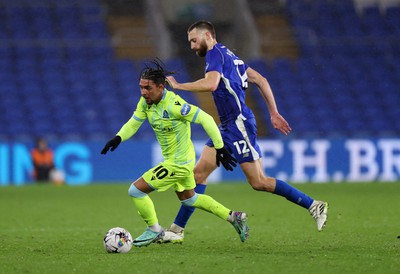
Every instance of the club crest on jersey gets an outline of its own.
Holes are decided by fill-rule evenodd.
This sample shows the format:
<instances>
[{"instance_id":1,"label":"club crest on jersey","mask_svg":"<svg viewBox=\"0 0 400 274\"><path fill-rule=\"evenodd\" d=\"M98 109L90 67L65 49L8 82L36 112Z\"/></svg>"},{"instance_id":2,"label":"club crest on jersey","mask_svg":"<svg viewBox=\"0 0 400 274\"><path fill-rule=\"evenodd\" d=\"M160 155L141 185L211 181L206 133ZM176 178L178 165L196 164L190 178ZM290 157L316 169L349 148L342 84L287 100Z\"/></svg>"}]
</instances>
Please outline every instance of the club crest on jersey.
<instances>
[{"instance_id":1,"label":"club crest on jersey","mask_svg":"<svg viewBox=\"0 0 400 274\"><path fill-rule=\"evenodd\" d=\"M181 110L181 115L184 116L188 115L191 109L191 106L190 105L185 103L182 107Z\"/></svg>"},{"instance_id":2,"label":"club crest on jersey","mask_svg":"<svg viewBox=\"0 0 400 274\"><path fill-rule=\"evenodd\" d=\"M163 113L163 118L167 118L168 120L169 116L169 115L167 111L165 109Z\"/></svg>"}]
</instances>

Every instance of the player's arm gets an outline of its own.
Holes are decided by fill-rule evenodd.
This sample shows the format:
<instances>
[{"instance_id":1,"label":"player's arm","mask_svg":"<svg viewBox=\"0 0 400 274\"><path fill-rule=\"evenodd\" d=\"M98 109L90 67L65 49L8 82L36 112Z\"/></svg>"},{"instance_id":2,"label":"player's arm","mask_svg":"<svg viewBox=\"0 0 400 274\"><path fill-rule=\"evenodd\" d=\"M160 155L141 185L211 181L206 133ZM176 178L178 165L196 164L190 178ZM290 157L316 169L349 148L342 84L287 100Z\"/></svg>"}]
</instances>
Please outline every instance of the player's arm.
<instances>
[{"instance_id":1,"label":"player's arm","mask_svg":"<svg viewBox=\"0 0 400 274\"><path fill-rule=\"evenodd\" d=\"M198 108L196 118L193 122L199 124L201 124L204 129L213 142L216 150L216 162L217 166L219 166L221 162L225 169L232 171L236 164L237 160L230 154L224 146L223 140L219 129L212 116Z\"/></svg>"},{"instance_id":2,"label":"player's arm","mask_svg":"<svg viewBox=\"0 0 400 274\"><path fill-rule=\"evenodd\" d=\"M121 141L124 141L132 137L137 131L146 119L147 117L146 108L147 110L147 105L143 97L141 97L133 114L131 118L124 124L116 135L121 137Z\"/></svg>"},{"instance_id":3,"label":"player's arm","mask_svg":"<svg viewBox=\"0 0 400 274\"><path fill-rule=\"evenodd\" d=\"M260 74L252 68L248 67L246 73L248 77L247 81L256 85L266 104L268 108L273 126L284 134L286 135L290 133L291 129L287 121L279 114L275 99L271 88L267 79Z\"/></svg>"},{"instance_id":4,"label":"player's arm","mask_svg":"<svg viewBox=\"0 0 400 274\"><path fill-rule=\"evenodd\" d=\"M140 127L144 121L144 119L141 119L136 116L135 117L135 113L121 128L116 135L121 137L121 141L123 141L127 140L133 136L137 131Z\"/></svg>"},{"instance_id":5,"label":"player's arm","mask_svg":"<svg viewBox=\"0 0 400 274\"><path fill-rule=\"evenodd\" d=\"M171 108L172 113L176 118L180 119L185 120L192 123L201 124L207 134L212 140L217 151L216 156L216 163L218 167L221 162L225 169L229 170L233 170L236 165L236 159L232 157L230 153L226 150L221 134L217 125L211 115L208 114L196 106L189 104L182 99L178 96L176 96L175 104Z\"/></svg>"},{"instance_id":6,"label":"player's arm","mask_svg":"<svg viewBox=\"0 0 400 274\"><path fill-rule=\"evenodd\" d=\"M176 95L174 100L174 104L171 106L170 111L172 112L173 116L181 120L185 120L191 123L201 124L207 134L212 140L216 149L221 149L224 145L219 129L211 115L210 115L203 111L198 107L194 105L188 103L178 95Z\"/></svg>"},{"instance_id":7,"label":"player's arm","mask_svg":"<svg viewBox=\"0 0 400 274\"><path fill-rule=\"evenodd\" d=\"M195 92L212 92L216 90L220 81L221 77L220 73L217 71L210 71L205 74L205 77L193 82L181 83L177 82L175 78L172 76L167 76L167 83L174 89L179 90L183 90Z\"/></svg>"},{"instance_id":8,"label":"player's arm","mask_svg":"<svg viewBox=\"0 0 400 274\"><path fill-rule=\"evenodd\" d=\"M212 139L215 148L218 149L223 148L224 146L223 140L218 127L213 118L213 117L199 108L197 108L195 120L192 121L197 124L201 124L203 128L206 132L208 136Z\"/></svg>"},{"instance_id":9,"label":"player's arm","mask_svg":"<svg viewBox=\"0 0 400 274\"><path fill-rule=\"evenodd\" d=\"M121 128L118 132L115 137L108 141L102 150L100 154L106 154L109 150L114 151L119 145L123 141L127 140L135 134L147 117L145 110L145 103L142 97L133 114L133 115Z\"/></svg>"}]
</instances>

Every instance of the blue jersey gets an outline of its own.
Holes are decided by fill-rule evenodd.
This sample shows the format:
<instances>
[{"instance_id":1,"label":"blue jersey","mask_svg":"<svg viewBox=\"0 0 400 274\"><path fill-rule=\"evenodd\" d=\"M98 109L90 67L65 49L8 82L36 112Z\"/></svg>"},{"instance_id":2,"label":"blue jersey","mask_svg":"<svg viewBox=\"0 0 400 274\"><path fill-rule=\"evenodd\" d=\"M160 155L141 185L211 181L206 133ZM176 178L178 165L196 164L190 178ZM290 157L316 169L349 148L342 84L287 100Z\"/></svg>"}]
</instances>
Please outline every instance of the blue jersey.
<instances>
[{"instance_id":1,"label":"blue jersey","mask_svg":"<svg viewBox=\"0 0 400 274\"><path fill-rule=\"evenodd\" d=\"M217 88L212 94L221 122L220 128L222 137L225 145L233 154L236 159L239 163L250 162L261 158L261 152L257 142L257 130L256 121L253 113L249 107L245 104L245 91L248 87L246 70L249 67L232 52L222 44L218 43L210 50L206 53L206 67L205 72L216 71L220 73L221 79ZM210 138L206 144L211 147L215 145Z\"/></svg>"},{"instance_id":2,"label":"blue jersey","mask_svg":"<svg viewBox=\"0 0 400 274\"><path fill-rule=\"evenodd\" d=\"M221 80L216 90L212 93L221 123L221 128L224 129L230 124L236 121L241 113L245 120L254 118L254 115L250 108L245 103L245 91L248 87L246 69L249 67L232 52L222 44L218 43L210 50L206 53L206 65L205 72L216 71L221 74Z\"/></svg>"}]
</instances>

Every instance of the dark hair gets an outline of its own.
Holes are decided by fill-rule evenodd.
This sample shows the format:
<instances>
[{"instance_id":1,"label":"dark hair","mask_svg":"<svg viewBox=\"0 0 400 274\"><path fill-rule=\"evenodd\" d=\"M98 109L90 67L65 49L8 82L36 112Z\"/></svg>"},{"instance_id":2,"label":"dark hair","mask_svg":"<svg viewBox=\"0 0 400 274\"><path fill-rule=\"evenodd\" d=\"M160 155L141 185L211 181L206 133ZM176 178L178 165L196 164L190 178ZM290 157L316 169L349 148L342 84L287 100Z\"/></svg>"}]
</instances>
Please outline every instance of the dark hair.
<instances>
[{"instance_id":1,"label":"dark hair","mask_svg":"<svg viewBox=\"0 0 400 274\"><path fill-rule=\"evenodd\" d=\"M153 59L150 63L146 63L140 74L140 79L144 79L153 81L156 85L163 84L165 84L166 80L166 75L170 75L175 73L171 71L166 71L164 63L159 59L157 58Z\"/></svg>"},{"instance_id":2,"label":"dark hair","mask_svg":"<svg viewBox=\"0 0 400 274\"><path fill-rule=\"evenodd\" d=\"M211 35L213 39L216 39L216 34L214 26L211 22L203 20L201 20L192 24L188 29L188 33L194 29L196 29L207 30Z\"/></svg>"},{"instance_id":3,"label":"dark hair","mask_svg":"<svg viewBox=\"0 0 400 274\"><path fill-rule=\"evenodd\" d=\"M46 148L48 146L48 142L47 141L43 136L40 136L36 138L35 143L36 148L40 148L40 144L42 143L45 144Z\"/></svg>"}]
</instances>

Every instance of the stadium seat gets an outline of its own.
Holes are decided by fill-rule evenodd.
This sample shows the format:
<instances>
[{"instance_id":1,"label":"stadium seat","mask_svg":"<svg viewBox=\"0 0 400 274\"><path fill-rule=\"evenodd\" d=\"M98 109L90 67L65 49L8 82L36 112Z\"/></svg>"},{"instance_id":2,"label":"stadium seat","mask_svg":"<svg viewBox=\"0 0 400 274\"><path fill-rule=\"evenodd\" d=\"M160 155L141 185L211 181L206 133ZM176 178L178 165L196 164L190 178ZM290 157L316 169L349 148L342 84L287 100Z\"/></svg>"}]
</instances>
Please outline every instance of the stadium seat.
<instances>
[{"instance_id":1,"label":"stadium seat","mask_svg":"<svg viewBox=\"0 0 400 274\"><path fill-rule=\"evenodd\" d=\"M382 13L376 6L364 9L360 17L355 11L352 1L320 1L316 2L304 1L288 1L288 6L286 10L294 28L300 48L305 49L296 64L295 72L291 71L284 67L280 67L284 72L275 71L270 76L279 78L281 82L286 78L301 83L300 90L306 97L306 102L299 101L297 107L304 105L310 113L305 113L295 110L296 103L289 98L298 96L297 90L288 83L284 83L285 91L289 93L284 99L288 102L288 111L295 114L288 113L288 117L295 118L300 115L307 117L316 113L323 121L331 113L335 113L335 117L331 117L329 123L315 123L324 134L347 134L356 135L358 130L363 134L376 135L377 130L383 130L390 133L389 121L394 121L393 109L397 109L394 102L399 102L398 89L394 88L399 84L400 77L398 67L398 62L394 61L393 56L399 56L400 40L393 40L393 36L400 25L400 7L391 7ZM303 34L305 28L314 32L321 43L311 47ZM310 126L299 121L297 131L306 132ZM370 118L379 113L389 113L385 119L374 120ZM341 42L333 43L327 42L330 38ZM314 77L318 81L309 81ZM317 106L323 106L323 110Z\"/></svg>"},{"instance_id":2,"label":"stadium seat","mask_svg":"<svg viewBox=\"0 0 400 274\"><path fill-rule=\"evenodd\" d=\"M143 60L117 59L111 46L111 39L107 31L103 8L99 0L73 1L57 1L47 0L27 1L17 0L13 1L2 1L0 8L0 40L10 40L0 46L0 106L4 112L0 117L0 136L11 139L44 133L62 138L97 138L112 135L130 116L141 94L137 83ZM312 136L356 136L360 134L375 136L380 132L394 135L400 131L398 103L400 99L400 40L400 7L388 7L384 12L375 7L364 8L359 16L351 0L331 1L286 0L286 12L294 31L300 52L300 58L294 61L283 58L267 61L263 59L250 60L248 64L266 76L274 92L280 111L291 124L296 137ZM259 124L264 125L271 136L281 136L271 127L265 104L259 93L252 88L251 94L256 109L260 111ZM179 81L189 81L190 77L182 59L173 58L165 61L166 67L177 72L176 77ZM154 137L151 128L146 121L138 133L137 138ZM185 100L198 105L197 99L191 92L178 92ZM206 138L204 130L193 126L193 137ZM86 39L97 39L103 42L97 46L80 43ZM57 38L58 43L49 43ZM385 119L376 119L380 114Z\"/></svg>"}]
</instances>

